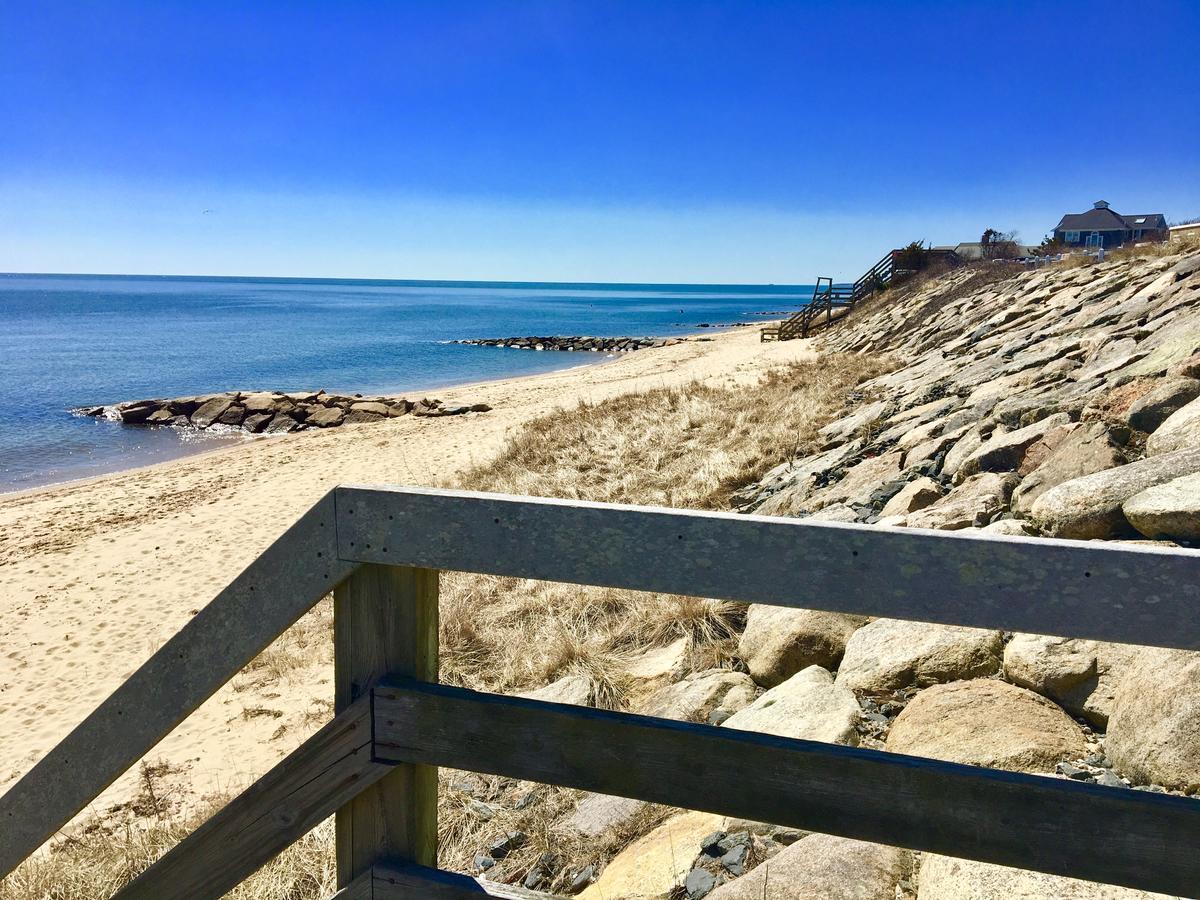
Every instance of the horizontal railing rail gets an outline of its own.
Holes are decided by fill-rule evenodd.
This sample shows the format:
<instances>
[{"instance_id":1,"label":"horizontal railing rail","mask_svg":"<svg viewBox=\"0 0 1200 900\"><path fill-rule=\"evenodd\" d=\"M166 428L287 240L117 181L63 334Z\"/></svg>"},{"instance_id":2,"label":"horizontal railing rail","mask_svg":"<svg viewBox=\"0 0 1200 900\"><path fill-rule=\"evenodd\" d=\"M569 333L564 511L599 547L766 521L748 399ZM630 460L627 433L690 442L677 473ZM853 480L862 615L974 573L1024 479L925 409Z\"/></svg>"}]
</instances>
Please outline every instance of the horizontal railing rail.
<instances>
[{"instance_id":1,"label":"horizontal railing rail","mask_svg":"<svg viewBox=\"0 0 1200 900\"><path fill-rule=\"evenodd\" d=\"M335 719L118 894L124 898L219 897L328 815L336 812L339 897L468 897L505 889L436 870L436 768L443 765L613 794L1160 892L1187 894L1200 882L1200 801L1005 772L895 754L488 694L437 684L437 571L451 570L1200 650L1200 552L1182 549L939 532L413 488L340 487L319 503L0 799L0 874L10 871L331 588L335 588ZM734 782L716 776L732 768L746 774Z\"/></svg>"}]
</instances>

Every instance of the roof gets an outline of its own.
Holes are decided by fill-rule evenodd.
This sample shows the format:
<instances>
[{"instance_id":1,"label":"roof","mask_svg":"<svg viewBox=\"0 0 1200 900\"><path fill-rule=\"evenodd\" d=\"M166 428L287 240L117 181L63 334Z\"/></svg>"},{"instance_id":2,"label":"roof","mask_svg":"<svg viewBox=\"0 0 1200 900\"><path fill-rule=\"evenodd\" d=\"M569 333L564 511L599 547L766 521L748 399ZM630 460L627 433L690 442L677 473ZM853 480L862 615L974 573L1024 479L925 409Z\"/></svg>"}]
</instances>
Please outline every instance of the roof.
<instances>
[{"instance_id":1,"label":"roof","mask_svg":"<svg viewBox=\"0 0 1200 900\"><path fill-rule=\"evenodd\" d=\"M1130 227L1126 222L1125 218L1108 208L1094 208L1084 213L1064 215L1059 223L1055 228L1056 231L1093 231L1126 230Z\"/></svg>"},{"instance_id":2,"label":"roof","mask_svg":"<svg viewBox=\"0 0 1200 900\"><path fill-rule=\"evenodd\" d=\"M1130 215L1122 216L1128 228L1166 228L1165 216L1160 213L1152 213L1154 214Z\"/></svg>"}]
</instances>

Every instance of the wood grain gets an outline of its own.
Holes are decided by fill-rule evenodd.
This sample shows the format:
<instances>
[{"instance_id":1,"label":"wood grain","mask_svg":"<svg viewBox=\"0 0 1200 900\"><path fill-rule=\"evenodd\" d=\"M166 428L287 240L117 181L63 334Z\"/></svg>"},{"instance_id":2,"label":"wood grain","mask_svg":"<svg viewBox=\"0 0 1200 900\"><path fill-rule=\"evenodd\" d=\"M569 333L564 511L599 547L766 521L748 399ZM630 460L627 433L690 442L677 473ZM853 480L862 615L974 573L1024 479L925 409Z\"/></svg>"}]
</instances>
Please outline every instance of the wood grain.
<instances>
[{"instance_id":1,"label":"wood grain","mask_svg":"<svg viewBox=\"0 0 1200 900\"><path fill-rule=\"evenodd\" d=\"M1177 895L1191 895L1200 881L1200 857L1190 849L1200 845L1200 801L968 766L896 754L469 691L449 686L390 681L374 691L376 754L380 759L439 765L559 785L1022 868Z\"/></svg>"},{"instance_id":2,"label":"wood grain","mask_svg":"<svg viewBox=\"0 0 1200 900\"><path fill-rule=\"evenodd\" d=\"M399 674L423 680L436 680L438 668L438 573L432 570L368 565L340 585L335 593L335 708L340 710L369 694L372 687L387 674ZM381 859L399 859L425 865L436 865L437 812L437 769L432 765L402 765L337 810L336 835L339 886L346 886Z\"/></svg>"},{"instance_id":3,"label":"wood grain","mask_svg":"<svg viewBox=\"0 0 1200 900\"><path fill-rule=\"evenodd\" d=\"M1181 549L903 529L767 517L412 488L346 487L338 488L338 551L346 560L410 565L934 622L1188 649L1200 648L1200 551Z\"/></svg>"}]
</instances>

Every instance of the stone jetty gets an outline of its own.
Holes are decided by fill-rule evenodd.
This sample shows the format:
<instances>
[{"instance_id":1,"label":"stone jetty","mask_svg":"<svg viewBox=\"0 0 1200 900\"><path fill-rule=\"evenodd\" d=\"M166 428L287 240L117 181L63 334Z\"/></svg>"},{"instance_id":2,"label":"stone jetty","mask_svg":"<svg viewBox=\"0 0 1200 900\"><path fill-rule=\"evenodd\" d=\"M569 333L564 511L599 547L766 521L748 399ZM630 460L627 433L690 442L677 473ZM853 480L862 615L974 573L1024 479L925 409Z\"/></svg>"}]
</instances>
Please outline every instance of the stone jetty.
<instances>
[{"instance_id":1,"label":"stone jetty","mask_svg":"<svg viewBox=\"0 0 1200 900\"><path fill-rule=\"evenodd\" d=\"M625 352L674 345L683 340L679 338L566 336L528 336L524 337L490 338L456 340L451 343L540 351Z\"/></svg>"},{"instance_id":2,"label":"stone jetty","mask_svg":"<svg viewBox=\"0 0 1200 900\"><path fill-rule=\"evenodd\" d=\"M238 429L251 433L281 434L312 428L328 428L348 424L368 423L410 414L423 417L439 417L491 411L487 404L447 406L437 399L410 400L394 397L328 394L324 392L231 392L168 399L149 399L75 409L78 415L104 418L130 425L151 425L223 430Z\"/></svg>"}]
</instances>

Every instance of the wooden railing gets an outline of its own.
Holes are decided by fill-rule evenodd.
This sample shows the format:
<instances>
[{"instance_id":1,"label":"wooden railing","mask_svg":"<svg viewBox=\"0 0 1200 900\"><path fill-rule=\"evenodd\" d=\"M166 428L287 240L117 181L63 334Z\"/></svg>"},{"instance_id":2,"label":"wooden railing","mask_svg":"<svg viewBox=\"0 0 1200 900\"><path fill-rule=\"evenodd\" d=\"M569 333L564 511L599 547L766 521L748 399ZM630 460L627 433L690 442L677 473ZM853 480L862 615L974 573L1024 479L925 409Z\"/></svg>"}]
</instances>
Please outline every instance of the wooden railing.
<instances>
[{"instance_id":1,"label":"wooden railing","mask_svg":"<svg viewBox=\"0 0 1200 900\"><path fill-rule=\"evenodd\" d=\"M764 327L760 332L760 340L787 340L806 337L814 330L831 325L833 321L845 314L858 302L887 286L892 279L894 270L893 265L894 252L890 251L852 285L835 285L829 277L819 277L814 288L813 296L808 304L778 325ZM835 310L842 311L835 316Z\"/></svg>"},{"instance_id":2,"label":"wooden railing","mask_svg":"<svg viewBox=\"0 0 1200 900\"><path fill-rule=\"evenodd\" d=\"M335 597L335 717L330 723L120 892L119 898L200 898L221 896L326 817L335 814L339 898L514 896L511 888L436 870L436 769L439 765L561 785L1028 869L1174 894L1193 894L1200 879L1200 802L1186 798L999 771L896 754L484 693L437 684L438 570L472 572L1188 649L1200 649L1200 552L1183 549L1002 537L405 488L342 486L318 503L0 799L0 873L10 872L331 589Z\"/></svg>"}]
</instances>

